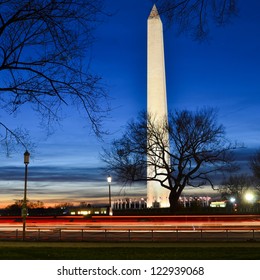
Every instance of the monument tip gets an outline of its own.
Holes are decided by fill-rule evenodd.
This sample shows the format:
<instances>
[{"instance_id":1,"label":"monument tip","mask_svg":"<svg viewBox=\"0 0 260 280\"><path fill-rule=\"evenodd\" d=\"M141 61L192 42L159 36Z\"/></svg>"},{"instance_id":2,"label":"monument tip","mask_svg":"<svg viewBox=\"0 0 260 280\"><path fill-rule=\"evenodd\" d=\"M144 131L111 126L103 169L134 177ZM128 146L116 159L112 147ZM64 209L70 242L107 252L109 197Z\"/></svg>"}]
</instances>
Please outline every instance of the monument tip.
<instances>
[{"instance_id":1,"label":"monument tip","mask_svg":"<svg viewBox=\"0 0 260 280\"><path fill-rule=\"evenodd\" d=\"M154 4L149 16L149 18L154 18L159 17L159 13L155 4Z\"/></svg>"}]
</instances>

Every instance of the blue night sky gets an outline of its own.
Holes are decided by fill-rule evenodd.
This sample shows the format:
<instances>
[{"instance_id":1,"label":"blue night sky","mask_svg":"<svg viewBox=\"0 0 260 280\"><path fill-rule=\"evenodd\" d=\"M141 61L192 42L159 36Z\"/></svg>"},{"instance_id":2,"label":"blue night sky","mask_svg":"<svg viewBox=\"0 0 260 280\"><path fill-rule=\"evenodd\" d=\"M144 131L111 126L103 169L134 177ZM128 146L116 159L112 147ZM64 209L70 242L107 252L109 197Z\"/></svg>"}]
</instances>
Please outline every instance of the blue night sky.
<instances>
[{"instance_id":1,"label":"blue night sky","mask_svg":"<svg viewBox=\"0 0 260 280\"><path fill-rule=\"evenodd\" d=\"M109 117L104 124L104 129L109 129L111 133L101 141L94 136L86 120L77 112L76 108L64 108L64 118L59 125L55 125L55 133L47 137L46 132L39 124L39 120L28 107L13 118L2 113L0 118L12 128L19 126L27 129L36 145L29 166L28 200L39 200L53 204L84 201L88 203L107 202L108 193L106 174L102 170L103 164L100 159L101 146L107 147L111 139L121 136L127 121L146 108L146 35L147 19L153 4L150 0L134 0L130 1L110 0L107 4L108 10L116 13L98 26L95 33L96 41L90 50L92 70L102 76L109 92L112 110ZM164 37L168 106L169 110L180 109L194 110L204 106L216 107L219 111L219 122L225 126L228 138L244 144L246 148L241 151L238 159L245 167L248 156L256 149L260 147L260 116L259 112L260 102L260 2L252 0L246 1L239 0L239 16L232 19L231 23L223 27L211 27L208 42L200 43L192 40L188 35L177 36L173 26L169 28L164 27ZM24 174L23 151L19 154L13 154L7 158L3 154L0 169L0 205L13 203L15 199L22 199ZM113 181L112 186L112 195L126 197L145 197L146 189L137 185L125 188ZM207 190L200 190L205 194Z\"/></svg>"}]
</instances>

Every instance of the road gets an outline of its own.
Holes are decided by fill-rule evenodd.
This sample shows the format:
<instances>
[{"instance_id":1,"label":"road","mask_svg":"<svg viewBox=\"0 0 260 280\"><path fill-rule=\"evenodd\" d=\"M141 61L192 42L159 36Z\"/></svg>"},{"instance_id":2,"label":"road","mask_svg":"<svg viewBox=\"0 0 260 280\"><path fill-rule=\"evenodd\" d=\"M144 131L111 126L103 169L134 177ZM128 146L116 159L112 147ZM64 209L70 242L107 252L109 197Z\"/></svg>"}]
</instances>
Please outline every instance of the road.
<instances>
[{"instance_id":1,"label":"road","mask_svg":"<svg viewBox=\"0 0 260 280\"><path fill-rule=\"evenodd\" d=\"M208 216L151 216L105 217L98 216L90 218L70 216L62 217L28 217L26 225L26 240L55 240L78 241L115 241L119 242L140 241L188 241L204 240L209 241L231 241L247 241L252 240L256 241L260 240L260 215L227 215L223 216L213 215ZM0 217L0 240L20 240L22 235L22 219L19 217Z\"/></svg>"},{"instance_id":2,"label":"road","mask_svg":"<svg viewBox=\"0 0 260 280\"><path fill-rule=\"evenodd\" d=\"M67 226L81 226L85 227L98 225L99 226L122 226L127 225L142 226L146 225L153 226L225 226L260 226L260 215L187 215L176 215L174 216L94 216L89 218L82 216L44 216L33 217L29 216L27 218L27 226ZM19 227L22 223L22 217L1 216L0 219L0 226L6 226Z\"/></svg>"}]
</instances>

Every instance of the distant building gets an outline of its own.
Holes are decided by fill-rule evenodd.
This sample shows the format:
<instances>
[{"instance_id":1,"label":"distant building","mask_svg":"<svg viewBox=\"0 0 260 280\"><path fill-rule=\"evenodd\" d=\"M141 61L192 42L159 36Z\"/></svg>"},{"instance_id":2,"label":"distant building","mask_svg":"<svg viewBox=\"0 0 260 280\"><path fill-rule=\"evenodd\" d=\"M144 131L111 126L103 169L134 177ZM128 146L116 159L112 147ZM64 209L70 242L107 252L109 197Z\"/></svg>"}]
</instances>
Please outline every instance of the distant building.
<instances>
[{"instance_id":1,"label":"distant building","mask_svg":"<svg viewBox=\"0 0 260 280\"><path fill-rule=\"evenodd\" d=\"M109 206L107 205L93 205L89 206L80 206L70 207L69 210L69 214L72 215L81 215L85 216L100 215L109 215Z\"/></svg>"}]
</instances>

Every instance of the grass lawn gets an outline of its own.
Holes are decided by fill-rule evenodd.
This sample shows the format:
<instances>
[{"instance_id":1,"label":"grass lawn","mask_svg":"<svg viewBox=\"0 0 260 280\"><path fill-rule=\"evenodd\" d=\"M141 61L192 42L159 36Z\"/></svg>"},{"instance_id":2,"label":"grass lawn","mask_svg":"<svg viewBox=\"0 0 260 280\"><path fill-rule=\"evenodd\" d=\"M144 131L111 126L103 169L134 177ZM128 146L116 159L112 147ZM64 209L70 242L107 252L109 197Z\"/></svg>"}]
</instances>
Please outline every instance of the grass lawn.
<instances>
[{"instance_id":1,"label":"grass lawn","mask_svg":"<svg viewBox=\"0 0 260 280\"><path fill-rule=\"evenodd\" d=\"M222 259L229 260L236 260L240 259L249 260L260 260L260 243L256 242L232 243L172 243L111 243L63 242L0 242L0 259L3 260L131 260L175 260L204 260L218 260Z\"/></svg>"}]
</instances>

